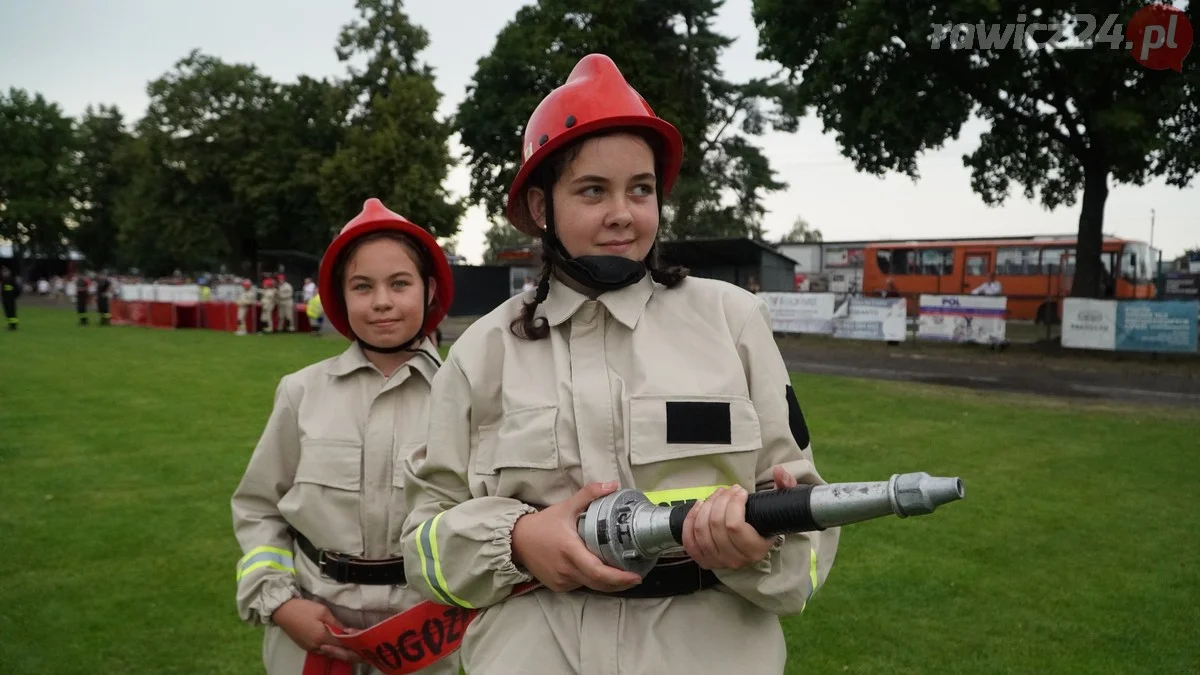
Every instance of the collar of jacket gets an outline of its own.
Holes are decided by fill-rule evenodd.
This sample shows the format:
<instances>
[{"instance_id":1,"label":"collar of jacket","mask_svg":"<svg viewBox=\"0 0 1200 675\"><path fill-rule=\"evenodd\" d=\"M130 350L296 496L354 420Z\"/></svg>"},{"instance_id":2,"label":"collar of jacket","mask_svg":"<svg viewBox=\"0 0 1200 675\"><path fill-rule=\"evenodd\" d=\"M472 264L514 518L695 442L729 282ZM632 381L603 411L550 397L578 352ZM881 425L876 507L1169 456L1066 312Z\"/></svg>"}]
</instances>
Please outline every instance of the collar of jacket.
<instances>
[{"instance_id":1,"label":"collar of jacket","mask_svg":"<svg viewBox=\"0 0 1200 675\"><path fill-rule=\"evenodd\" d=\"M329 374L335 377L343 377L364 368L374 369L373 365L367 358L361 347L357 342L353 342L343 353L334 359L328 369ZM427 357L414 353L402 367L409 366L423 375L427 381L432 382L437 368ZM436 357L440 366L441 362L440 355L430 339L426 337L421 342L419 348Z\"/></svg>"},{"instance_id":2,"label":"collar of jacket","mask_svg":"<svg viewBox=\"0 0 1200 675\"><path fill-rule=\"evenodd\" d=\"M648 273L639 282L618 290L601 293L596 299L605 307L612 316L629 329L634 329L654 291L654 283ZM556 277L552 277L547 298L542 304L546 318L551 326L556 326L570 319L589 298L585 295L569 287Z\"/></svg>"}]
</instances>

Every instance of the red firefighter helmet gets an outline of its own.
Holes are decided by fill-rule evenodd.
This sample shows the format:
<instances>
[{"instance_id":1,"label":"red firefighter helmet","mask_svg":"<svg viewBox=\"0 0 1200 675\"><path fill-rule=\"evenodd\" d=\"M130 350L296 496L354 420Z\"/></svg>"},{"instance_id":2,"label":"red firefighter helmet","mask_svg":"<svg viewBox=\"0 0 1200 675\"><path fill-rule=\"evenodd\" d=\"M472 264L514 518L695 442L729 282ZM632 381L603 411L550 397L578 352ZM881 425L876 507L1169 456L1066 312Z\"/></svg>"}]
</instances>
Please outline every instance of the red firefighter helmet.
<instances>
[{"instance_id":1,"label":"red firefighter helmet","mask_svg":"<svg viewBox=\"0 0 1200 675\"><path fill-rule=\"evenodd\" d=\"M247 289L251 288L252 284L250 280L248 279L243 279L241 282L241 287L242 285L243 289Z\"/></svg>"},{"instance_id":2,"label":"red firefighter helmet","mask_svg":"<svg viewBox=\"0 0 1200 675\"><path fill-rule=\"evenodd\" d=\"M564 84L547 95L534 111L526 126L521 154L522 164L508 194L506 217L518 230L535 237L541 236L542 230L529 215L525 196L531 174L553 152L575 139L600 130L625 127L644 129L658 136L661 141L662 199L669 193L681 169L683 150L682 138L674 126L656 115L642 96L628 84L611 58L601 54L589 54L579 61Z\"/></svg>"},{"instance_id":3,"label":"red firefighter helmet","mask_svg":"<svg viewBox=\"0 0 1200 675\"><path fill-rule=\"evenodd\" d=\"M264 288L270 289L275 287L275 282L273 278L267 276L262 283Z\"/></svg>"},{"instance_id":4,"label":"red firefighter helmet","mask_svg":"<svg viewBox=\"0 0 1200 675\"><path fill-rule=\"evenodd\" d=\"M400 215L387 209L378 198L370 198L364 204L363 211L348 223L334 239L326 250L321 261L318 280L318 291L324 312L335 329L350 340L356 338L349 324L344 297L339 291L333 275L333 267L339 255L353 240L373 232L389 230L404 234L425 250L432 264L431 274L436 282L435 296L432 304L427 310L421 332L422 336L432 334L444 318L452 301L454 289L453 273L446 257L436 240L429 232Z\"/></svg>"}]
</instances>

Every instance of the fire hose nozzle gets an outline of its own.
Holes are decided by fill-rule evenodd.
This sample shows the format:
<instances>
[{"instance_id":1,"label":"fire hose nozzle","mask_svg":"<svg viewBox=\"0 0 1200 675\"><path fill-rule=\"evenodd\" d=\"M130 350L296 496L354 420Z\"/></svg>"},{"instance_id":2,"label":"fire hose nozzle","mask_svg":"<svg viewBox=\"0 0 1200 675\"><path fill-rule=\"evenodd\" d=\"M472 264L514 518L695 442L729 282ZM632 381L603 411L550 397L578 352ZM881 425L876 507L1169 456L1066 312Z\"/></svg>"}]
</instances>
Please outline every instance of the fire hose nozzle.
<instances>
[{"instance_id":1,"label":"fire hose nozzle","mask_svg":"<svg viewBox=\"0 0 1200 675\"><path fill-rule=\"evenodd\" d=\"M956 477L934 477L924 472L895 474L887 481L798 486L794 488L754 493L747 498L746 521L763 536L822 530L890 515L902 518L932 513L939 506L965 498L963 481ZM588 548L607 564L646 576L663 552L681 546L683 522L694 503L671 506L658 506L650 502L641 491L626 488L595 500L578 519L578 531Z\"/></svg>"}]
</instances>

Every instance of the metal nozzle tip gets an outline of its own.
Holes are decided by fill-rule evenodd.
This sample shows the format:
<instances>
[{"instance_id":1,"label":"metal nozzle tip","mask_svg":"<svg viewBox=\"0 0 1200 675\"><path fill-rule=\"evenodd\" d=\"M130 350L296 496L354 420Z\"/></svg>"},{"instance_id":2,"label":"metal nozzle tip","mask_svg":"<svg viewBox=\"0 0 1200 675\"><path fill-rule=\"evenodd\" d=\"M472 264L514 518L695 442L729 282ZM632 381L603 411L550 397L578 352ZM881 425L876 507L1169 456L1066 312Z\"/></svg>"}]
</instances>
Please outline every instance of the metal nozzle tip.
<instances>
[{"instance_id":1,"label":"metal nozzle tip","mask_svg":"<svg viewBox=\"0 0 1200 675\"><path fill-rule=\"evenodd\" d=\"M931 513L939 506L962 499L965 493L962 479L955 477L933 477L923 471L895 476L895 503L897 515L904 517Z\"/></svg>"},{"instance_id":2,"label":"metal nozzle tip","mask_svg":"<svg viewBox=\"0 0 1200 675\"><path fill-rule=\"evenodd\" d=\"M964 498L965 494L963 481L959 478L931 477L923 481L923 487L930 500L935 507Z\"/></svg>"}]
</instances>

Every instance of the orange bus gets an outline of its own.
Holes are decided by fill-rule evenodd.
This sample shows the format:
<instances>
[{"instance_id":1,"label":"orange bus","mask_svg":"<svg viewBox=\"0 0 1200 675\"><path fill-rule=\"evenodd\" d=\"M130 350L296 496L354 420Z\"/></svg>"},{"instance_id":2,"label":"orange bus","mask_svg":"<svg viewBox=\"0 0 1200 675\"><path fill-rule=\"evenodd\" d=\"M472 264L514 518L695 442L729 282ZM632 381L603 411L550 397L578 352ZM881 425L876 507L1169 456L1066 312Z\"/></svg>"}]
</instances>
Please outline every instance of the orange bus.
<instances>
[{"instance_id":1,"label":"orange bus","mask_svg":"<svg viewBox=\"0 0 1200 675\"><path fill-rule=\"evenodd\" d=\"M930 240L868 244L864 251L863 291L866 296L887 293L887 281L891 279L897 292L908 300L909 316L917 315L920 294L966 295L987 282L993 272L1002 286L1002 295L1007 297L1008 318L1049 323L1059 322L1061 299L1069 295L1074 274L1076 237L1072 236L1003 238L972 240ZM1144 242L1105 236L1102 243L1102 297L1124 299L1153 298L1160 253Z\"/></svg>"}]
</instances>

